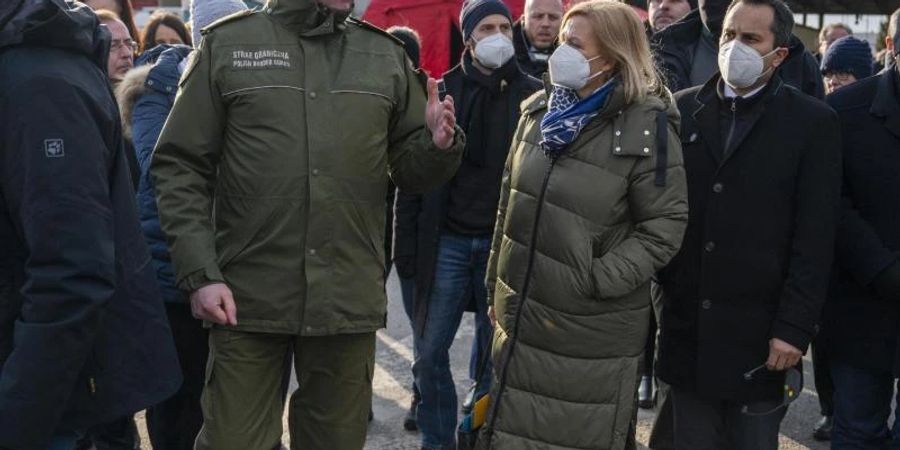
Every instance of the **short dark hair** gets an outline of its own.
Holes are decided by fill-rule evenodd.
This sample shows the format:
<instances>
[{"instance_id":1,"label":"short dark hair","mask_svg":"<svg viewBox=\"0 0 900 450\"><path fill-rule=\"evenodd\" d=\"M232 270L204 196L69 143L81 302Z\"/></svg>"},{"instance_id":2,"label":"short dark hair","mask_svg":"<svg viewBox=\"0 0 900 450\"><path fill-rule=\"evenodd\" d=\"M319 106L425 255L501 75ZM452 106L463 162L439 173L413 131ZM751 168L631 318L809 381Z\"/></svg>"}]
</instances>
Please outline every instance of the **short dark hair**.
<instances>
[{"instance_id":1,"label":"short dark hair","mask_svg":"<svg viewBox=\"0 0 900 450\"><path fill-rule=\"evenodd\" d=\"M164 10L159 10L152 14L148 22L145 26L143 33L140 40L141 42L140 54L156 46L156 34L160 25L164 25L174 30L181 39L184 44L190 46L192 45L190 32L189 33L183 20L178 16Z\"/></svg>"},{"instance_id":2,"label":"short dark hair","mask_svg":"<svg viewBox=\"0 0 900 450\"><path fill-rule=\"evenodd\" d=\"M771 30L775 37L775 47L788 47L793 35L794 18L793 13L784 1L780 0L733 0L726 11L726 17L731 10L739 4L745 4L759 6L768 6L772 8L774 12L774 19L771 28Z\"/></svg>"}]
</instances>

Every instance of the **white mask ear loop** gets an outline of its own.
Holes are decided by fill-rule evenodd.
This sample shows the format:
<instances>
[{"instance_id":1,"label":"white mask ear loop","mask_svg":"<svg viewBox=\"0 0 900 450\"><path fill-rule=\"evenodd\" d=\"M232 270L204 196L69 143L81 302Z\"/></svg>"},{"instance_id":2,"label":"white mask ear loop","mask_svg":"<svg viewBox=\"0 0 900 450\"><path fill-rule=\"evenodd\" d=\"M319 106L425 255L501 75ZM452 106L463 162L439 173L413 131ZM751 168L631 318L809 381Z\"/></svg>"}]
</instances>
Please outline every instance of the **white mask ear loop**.
<instances>
[{"instance_id":1,"label":"white mask ear loop","mask_svg":"<svg viewBox=\"0 0 900 450\"><path fill-rule=\"evenodd\" d=\"M757 76L757 81L764 76L770 71L773 71L777 68L773 65L770 65L769 68L762 72L758 78ZM770 52L766 54L761 56L763 60L778 51L781 47L777 47Z\"/></svg>"},{"instance_id":2,"label":"white mask ear loop","mask_svg":"<svg viewBox=\"0 0 900 450\"><path fill-rule=\"evenodd\" d=\"M596 73L588 76L586 80L587 81L589 81L597 77L605 72L605 71L601 70ZM597 59L601 56L599 55L589 59L586 59L586 62L590 63L592 61Z\"/></svg>"}]
</instances>

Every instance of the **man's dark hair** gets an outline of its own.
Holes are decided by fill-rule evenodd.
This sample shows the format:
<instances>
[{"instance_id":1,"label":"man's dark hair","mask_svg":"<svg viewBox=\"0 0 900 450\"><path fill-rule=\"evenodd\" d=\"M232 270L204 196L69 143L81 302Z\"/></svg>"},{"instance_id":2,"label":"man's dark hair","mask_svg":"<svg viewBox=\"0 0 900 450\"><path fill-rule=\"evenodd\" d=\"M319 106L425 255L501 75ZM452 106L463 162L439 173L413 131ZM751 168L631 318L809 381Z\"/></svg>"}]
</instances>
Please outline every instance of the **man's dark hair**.
<instances>
[{"instance_id":1,"label":"man's dark hair","mask_svg":"<svg viewBox=\"0 0 900 450\"><path fill-rule=\"evenodd\" d=\"M887 35L891 37L893 41L894 49L894 54L900 54L900 8L896 9L889 19Z\"/></svg>"},{"instance_id":2,"label":"man's dark hair","mask_svg":"<svg viewBox=\"0 0 900 450\"><path fill-rule=\"evenodd\" d=\"M775 37L775 47L788 47L792 37L794 22L793 13L784 1L780 0L733 0L727 10L726 15L735 7L741 3L750 5L761 6L770 6L774 12L774 19L771 26L771 30Z\"/></svg>"}]
</instances>

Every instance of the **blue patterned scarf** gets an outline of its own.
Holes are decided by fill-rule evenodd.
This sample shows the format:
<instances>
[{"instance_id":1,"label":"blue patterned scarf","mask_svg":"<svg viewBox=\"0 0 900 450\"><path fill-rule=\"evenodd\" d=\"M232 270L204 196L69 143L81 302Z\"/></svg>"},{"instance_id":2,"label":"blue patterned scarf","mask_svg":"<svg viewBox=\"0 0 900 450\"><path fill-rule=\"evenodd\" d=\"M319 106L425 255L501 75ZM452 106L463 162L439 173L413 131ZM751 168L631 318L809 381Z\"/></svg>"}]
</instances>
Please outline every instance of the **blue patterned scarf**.
<instances>
[{"instance_id":1,"label":"blue patterned scarf","mask_svg":"<svg viewBox=\"0 0 900 450\"><path fill-rule=\"evenodd\" d=\"M584 99L579 99L575 90L554 85L549 102L549 110L541 122L541 128L542 140L540 144L547 155L552 158L558 158L568 146L575 140L586 125L604 109L607 100L617 84L617 80L613 78L596 91Z\"/></svg>"}]
</instances>

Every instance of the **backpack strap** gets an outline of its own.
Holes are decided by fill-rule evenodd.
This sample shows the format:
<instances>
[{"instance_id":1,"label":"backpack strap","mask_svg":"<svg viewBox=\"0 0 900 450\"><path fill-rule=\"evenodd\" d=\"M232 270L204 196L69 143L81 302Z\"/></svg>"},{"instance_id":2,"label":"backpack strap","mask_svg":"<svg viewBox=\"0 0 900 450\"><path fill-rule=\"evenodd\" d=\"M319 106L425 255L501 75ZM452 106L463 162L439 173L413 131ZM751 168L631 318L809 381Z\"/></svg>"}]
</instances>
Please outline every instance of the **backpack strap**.
<instances>
[{"instance_id":1,"label":"backpack strap","mask_svg":"<svg viewBox=\"0 0 900 450\"><path fill-rule=\"evenodd\" d=\"M654 184L658 187L664 187L666 183L668 159L668 117L666 111L661 111L657 113L656 121L657 129L656 137L657 139L656 147L657 153L657 161L655 173L655 179Z\"/></svg>"}]
</instances>

